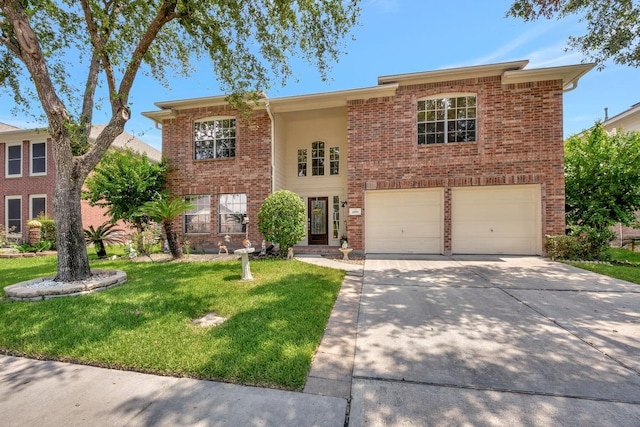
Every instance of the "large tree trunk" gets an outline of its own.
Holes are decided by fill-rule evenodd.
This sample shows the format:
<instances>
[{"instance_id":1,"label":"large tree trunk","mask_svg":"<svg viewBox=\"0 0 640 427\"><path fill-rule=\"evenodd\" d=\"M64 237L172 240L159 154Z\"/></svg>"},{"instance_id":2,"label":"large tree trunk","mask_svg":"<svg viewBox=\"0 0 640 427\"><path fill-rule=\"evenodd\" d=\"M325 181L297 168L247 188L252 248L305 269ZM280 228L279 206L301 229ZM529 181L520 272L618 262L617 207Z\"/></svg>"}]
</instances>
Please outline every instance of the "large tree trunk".
<instances>
[{"instance_id":1,"label":"large tree trunk","mask_svg":"<svg viewBox=\"0 0 640 427\"><path fill-rule=\"evenodd\" d=\"M71 164L62 163L57 165L56 180L53 203L54 207L54 218L56 226L56 233L58 264L56 281L74 281L89 278L91 274L82 226L81 205L81 190L83 182L79 178L74 176Z\"/></svg>"}]
</instances>

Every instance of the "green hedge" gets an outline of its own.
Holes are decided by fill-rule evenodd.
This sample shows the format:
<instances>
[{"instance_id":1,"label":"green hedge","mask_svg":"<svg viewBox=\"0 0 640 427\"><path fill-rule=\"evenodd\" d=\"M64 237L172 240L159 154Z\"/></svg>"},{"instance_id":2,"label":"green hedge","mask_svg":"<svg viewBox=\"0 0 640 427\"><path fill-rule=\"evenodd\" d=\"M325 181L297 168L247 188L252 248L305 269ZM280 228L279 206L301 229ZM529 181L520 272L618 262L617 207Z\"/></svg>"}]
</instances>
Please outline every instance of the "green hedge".
<instances>
[{"instance_id":1,"label":"green hedge","mask_svg":"<svg viewBox=\"0 0 640 427\"><path fill-rule=\"evenodd\" d=\"M40 221L42 225L41 234L41 240L49 242L51 245L51 249L56 249L56 232L55 223L53 219L45 217L39 217L37 221Z\"/></svg>"},{"instance_id":2,"label":"green hedge","mask_svg":"<svg viewBox=\"0 0 640 427\"><path fill-rule=\"evenodd\" d=\"M590 261L597 260L608 260L610 256L607 251L610 242L616 235L609 229L597 229L589 227L572 227L570 234L566 235L546 236L545 249L549 257L554 260Z\"/></svg>"}]
</instances>

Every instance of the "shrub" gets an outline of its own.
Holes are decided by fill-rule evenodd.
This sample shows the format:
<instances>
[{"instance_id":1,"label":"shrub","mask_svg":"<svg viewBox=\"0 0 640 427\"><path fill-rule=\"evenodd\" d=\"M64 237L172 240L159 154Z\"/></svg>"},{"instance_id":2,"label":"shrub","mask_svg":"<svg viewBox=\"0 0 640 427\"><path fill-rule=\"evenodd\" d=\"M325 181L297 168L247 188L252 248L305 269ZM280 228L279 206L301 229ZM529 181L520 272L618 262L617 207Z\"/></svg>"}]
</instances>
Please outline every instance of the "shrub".
<instances>
[{"instance_id":1,"label":"shrub","mask_svg":"<svg viewBox=\"0 0 640 427\"><path fill-rule=\"evenodd\" d=\"M115 228L117 224L113 224L107 221L95 229L91 224L89 228L84 230L85 242L88 244L93 244L96 251L97 256L102 259L107 257L106 246L123 242L123 237L122 230Z\"/></svg>"},{"instance_id":2,"label":"shrub","mask_svg":"<svg viewBox=\"0 0 640 427\"><path fill-rule=\"evenodd\" d=\"M43 240L39 242L34 244L27 243L23 243L18 245L15 245L12 247L22 253L30 252L35 253L40 252L51 249L51 243Z\"/></svg>"},{"instance_id":3,"label":"shrub","mask_svg":"<svg viewBox=\"0 0 640 427\"><path fill-rule=\"evenodd\" d=\"M280 190L267 197L261 207L258 213L258 227L259 231L264 237L267 240L280 245L280 252L282 256L286 256L289 248L297 243L304 238L306 231L305 205L299 195L287 190Z\"/></svg>"},{"instance_id":4,"label":"shrub","mask_svg":"<svg viewBox=\"0 0 640 427\"><path fill-rule=\"evenodd\" d=\"M143 224L142 229L129 235L130 240L133 242L138 253L147 255L153 253L158 252L162 249L161 246L162 240L159 226L156 224Z\"/></svg>"},{"instance_id":5,"label":"shrub","mask_svg":"<svg viewBox=\"0 0 640 427\"><path fill-rule=\"evenodd\" d=\"M42 241L48 241L50 244L52 249L56 249L56 229L54 220L49 217L42 215L38 215L37 220L42 224L41 233L41 237Z\"/></svg>"},{"instance_id":6,"label":"shrub","mask_svg":"<svg viewBox=\"0 0 640 427\"><path fill-rule=\"evenodd\" d=\"M609 243L616 235L608 228L600 229L584 226L573 226L569 235L547 236L545 244L545 249L549 257L554 260L609 260L609 255L607 251L609 247Z\"/></svg>"}]
</instances>

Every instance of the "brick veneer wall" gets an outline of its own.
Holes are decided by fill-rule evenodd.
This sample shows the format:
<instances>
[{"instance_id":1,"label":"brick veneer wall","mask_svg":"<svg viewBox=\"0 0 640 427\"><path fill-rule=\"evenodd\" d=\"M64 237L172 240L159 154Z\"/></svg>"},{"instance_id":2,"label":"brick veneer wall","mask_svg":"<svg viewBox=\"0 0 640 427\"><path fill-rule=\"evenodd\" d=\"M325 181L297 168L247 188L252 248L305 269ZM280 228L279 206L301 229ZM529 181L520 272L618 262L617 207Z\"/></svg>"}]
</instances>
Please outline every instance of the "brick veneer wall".
<instances>
[{"instance_id":1,"label":"brick veneer wall","mask_svg":"<svg viewBox=\"0 0 640 427\"><path fill-rule=\"evenodd\" d=\"M21 209L22 207L22 228L21 232L24 240L27 236L27 222L30 216L29 195L46 194L46 207L48 216L53 217L53 193L55 185L55 166L53 158L52 144L49 138L46 145L47 149L47 174L42 176L30 176L30 141L22 141L22 176L18 178L5 178L6 174L6 143L0 143L0 181L2 181L0 187L0 224L6 225L6 217L5 196L22 196ZM38 140L34 142L43 142L43 140Z\"/></svg>"},{"instance_id":2,"label":"brick veneer wall","mask_svg":"<svg viewBox=\"0 0 640 427\"><path fill-rule=\"evenodd\" d=\"M445 213L444 245L445 253L451 252L451 188L461 186L516 184L541 184L542 234L563 234L565 229L563 160L562 81L548 81L502 86L500 76L399 87L395 97L348 101L348 206L363 208L362 216L348 216L349 243L356 249L364 249L364 194L367 189L395 189L441 187L445 189L444 209ZM417 145L417 101L424 97L441 94L450 95L456 93L477 93L477 142L425 145Z\"/></svg>"},{"instance_id":3,"label":"brick veneer wall","mask_svg":"<svg viewBox=\"0 0 640 427\"><path fill-rule=\"evenodd\" d=\"M177 118L163 121L163 154L167 159L171 171L168 176L168 186L172 195L182 197L186 195L211 195L211 234L186 234L194 250L217 250L217 243L222 240L224 234L218 234L218 194L243 193L247 195L247 213L249 217L249 238L254 246L259 247L262 238L257 229L257 213L263 201L271 192L271 123L266 111L262 110L254 111L248 119L244 119L231 106L198 108L179 111ZM197 120L220 116L236 116L236 157L227 159L194 160L193 123ZM229 249L240 247L244 234L233 235ZM183 225L182 218L175 220L175 227L182 233Z\"/></svg>"}]
</instances>

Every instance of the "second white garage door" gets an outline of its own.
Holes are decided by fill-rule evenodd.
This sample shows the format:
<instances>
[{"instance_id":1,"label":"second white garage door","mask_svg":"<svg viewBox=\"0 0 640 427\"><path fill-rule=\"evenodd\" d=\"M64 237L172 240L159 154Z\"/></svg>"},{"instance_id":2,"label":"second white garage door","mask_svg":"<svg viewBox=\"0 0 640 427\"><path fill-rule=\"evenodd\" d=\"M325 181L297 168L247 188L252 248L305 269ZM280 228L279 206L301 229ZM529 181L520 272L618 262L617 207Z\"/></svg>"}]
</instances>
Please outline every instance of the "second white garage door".
<instances>
[{"instance_id":1,"label":"second white garage door","mask_svg":"<svg viewBox=\"0 0 640 427\"><path fill-rule=\"evenodd\" d=\"M522 254L533 255L541 253L541 198L539 185L512 185L506 186L466 187L452 189L452 252L462 254Z\"/></svg>"},{"instance_id":2,"label":"second white garage door","mask_svg":"<svg viewBox=\"0 0 640 427\"><path fill-rule=\"evenodd\" d=\"M370 253L421 253L438 254L443 252L443 189L388 190L366 191L365 210L365 252Z\"/></svg>"}]
</instances>

